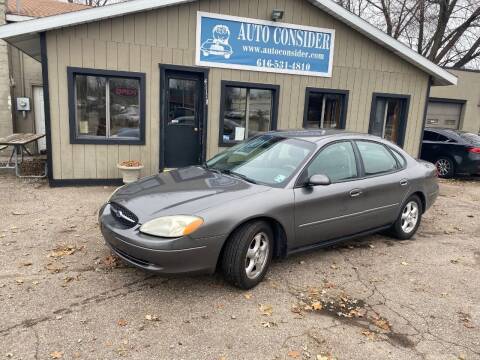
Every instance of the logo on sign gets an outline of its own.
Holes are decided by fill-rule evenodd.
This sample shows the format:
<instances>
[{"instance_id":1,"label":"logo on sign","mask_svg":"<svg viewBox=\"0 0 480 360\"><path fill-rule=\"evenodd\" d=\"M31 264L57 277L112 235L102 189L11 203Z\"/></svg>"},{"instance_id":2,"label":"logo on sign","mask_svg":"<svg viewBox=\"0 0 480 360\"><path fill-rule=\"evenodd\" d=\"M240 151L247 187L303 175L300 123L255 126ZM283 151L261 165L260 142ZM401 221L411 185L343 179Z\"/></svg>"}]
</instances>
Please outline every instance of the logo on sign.
<instances>
[{"instance_id":1,"label":"logo on sign","mask_svg":"<svg viewBox=\"0 0 480 360\"><path fill-rule=\"evenodd\" d=\"M233 69L274 72L327 77L331 76L332 68L334 40L335 31L331 29L324 29L307 26L281 23L216 14L197 12L197 33L196 64L200 65Z\"/></svg>"},{"instance_id":2,"label":"logo on sign","mask_svg":"<svg viewBox=\"0 0 480 360\"><path fill-rule=\"evenodd\" d=\"M206 57L210 55L218 55L222 56L228 60L233 53L232 47L228 43L230 35L230 31L227 25L217 25L212 29L212 34L213 38L208 39L202 44L201 48L202 54Z\"/></svg>"}]
</instances>

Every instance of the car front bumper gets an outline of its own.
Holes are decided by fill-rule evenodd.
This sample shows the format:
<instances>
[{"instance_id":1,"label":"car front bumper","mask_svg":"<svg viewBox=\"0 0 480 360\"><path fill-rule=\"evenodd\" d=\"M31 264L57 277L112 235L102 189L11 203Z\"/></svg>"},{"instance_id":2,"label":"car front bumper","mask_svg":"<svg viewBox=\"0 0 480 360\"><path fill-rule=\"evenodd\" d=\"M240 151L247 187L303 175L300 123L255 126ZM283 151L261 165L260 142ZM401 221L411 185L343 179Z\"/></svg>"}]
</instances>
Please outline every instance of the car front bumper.
<instances>
[{"instance_id":1,"label":"car front bumper","mask_svg":"<svg viewBox=\"0 0 480 360\"><path fill-rule=\"evenodd\" d=\"M99 215L99 220L101 231L106 243L117 256L127 263L144 270L160 274L205 273L211 273L215 272L217 261L226 236L216 236L207 238L195 239L184 237L174 239L166 238L160 238L140 233L138 225L132 228L125 228L111 215L109 203L101 208Z\"/></svg>"}]
</instances>

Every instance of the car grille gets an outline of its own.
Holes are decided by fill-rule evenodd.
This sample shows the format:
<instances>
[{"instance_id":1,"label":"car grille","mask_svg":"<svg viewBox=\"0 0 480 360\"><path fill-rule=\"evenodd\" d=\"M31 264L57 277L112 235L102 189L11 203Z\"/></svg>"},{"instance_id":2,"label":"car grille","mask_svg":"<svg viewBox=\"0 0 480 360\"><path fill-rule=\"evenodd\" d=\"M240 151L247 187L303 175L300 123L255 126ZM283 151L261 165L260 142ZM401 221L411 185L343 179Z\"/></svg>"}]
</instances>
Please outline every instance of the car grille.
<instances>
[{"instance_id":1,"label":"car grille","mask_svg":"<svg viewBox=\"0 0 480 360\"><path fill-rule=\"evenodd\" d=\"M134 213L122 206L116 203L110 203L111 211L112 214L115 219L119 222L125 226L130 227L131 227L135 226L138 222L138 218Z\"/></svg>"},{"instance_id":2,"label":"car grille","mask_svg":"<svg viewBox=\"0 0 480 360\"><path fill-rule=\"evenodd\" d=\"M151 265L151 263L145 260L140 259L132 256L119 249L115 247L112 247L114 251L118 253L118 254L126 259L142 266L147 266Z\"/></svg>"}]
</instances>

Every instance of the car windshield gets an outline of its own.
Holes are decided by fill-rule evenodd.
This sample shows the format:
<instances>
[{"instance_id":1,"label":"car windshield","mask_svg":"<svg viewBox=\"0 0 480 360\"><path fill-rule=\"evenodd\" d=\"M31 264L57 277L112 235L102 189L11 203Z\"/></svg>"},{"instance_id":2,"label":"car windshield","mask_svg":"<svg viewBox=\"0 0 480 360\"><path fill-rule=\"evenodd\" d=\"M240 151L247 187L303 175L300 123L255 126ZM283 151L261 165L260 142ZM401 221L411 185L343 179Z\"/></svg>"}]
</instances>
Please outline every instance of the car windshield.
<instances>
[{"instance_id":1,"label":"car windshield","mask_svg":"<svg viewBox=\"0 0 480 360\"><path fill-rule=\"evenodd\" d=\"M264 184L275 187L283 187L292 177L309 156L315 148L314 144L303 140L288 138L284 138L280 136L266 135L259 136L237 145L221 153L214 157L205 164L210 169L241 177L247 181Z\"/></svg>"},{"instance_id":2,"label":"car windshield","mask_svg":"<svg viewBox=\"0 0 480 360\"><path fill-rule=\"evenodd\" d=\"M475 146L480 146L480 136L473 133L462 132L458 134L466 141L471 144Z\"/></svg>"}]
</instances>

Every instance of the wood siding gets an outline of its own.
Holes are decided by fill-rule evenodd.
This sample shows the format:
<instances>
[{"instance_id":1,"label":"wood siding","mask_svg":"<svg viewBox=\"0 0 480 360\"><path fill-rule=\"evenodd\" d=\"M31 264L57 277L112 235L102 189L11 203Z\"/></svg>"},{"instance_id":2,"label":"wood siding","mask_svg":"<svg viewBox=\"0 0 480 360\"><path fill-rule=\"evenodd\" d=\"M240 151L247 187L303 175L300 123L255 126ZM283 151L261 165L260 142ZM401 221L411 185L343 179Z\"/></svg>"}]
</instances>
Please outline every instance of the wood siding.
<instances>
[{"instance_id":1,"label":"wood siding","mask_svg":"<svg viewBox=\"0 0 480 360\"><path fill-rule=\"evenodd\" d=\"M145 165L142 176L159 172L159 83L159 64L170 64L194 66L196 19L197 10L268 20L273 8L285 9L284 22L336 29L333 75L328 78L211 68L208 81L209 101L207 131L207 158L222 150L218 146L220 95L220 80L275 84L280 85L278 128L302 128L306 87L350 90L346 122L346 129L361 132L368 132L372 94L376 92L411 95L404 149L413 155L417 155L428 81L429 76L304 0L203 0L191 3L48 32L47 41L52 136L53 174L54 179L89 179L118 178L117 162L130 159L140 159ZM67 66L142 72L146 73L146 145L71 145L69 139L68 102L67 95Z\"/></svg>"}]
</instances>

